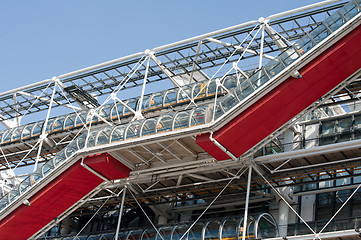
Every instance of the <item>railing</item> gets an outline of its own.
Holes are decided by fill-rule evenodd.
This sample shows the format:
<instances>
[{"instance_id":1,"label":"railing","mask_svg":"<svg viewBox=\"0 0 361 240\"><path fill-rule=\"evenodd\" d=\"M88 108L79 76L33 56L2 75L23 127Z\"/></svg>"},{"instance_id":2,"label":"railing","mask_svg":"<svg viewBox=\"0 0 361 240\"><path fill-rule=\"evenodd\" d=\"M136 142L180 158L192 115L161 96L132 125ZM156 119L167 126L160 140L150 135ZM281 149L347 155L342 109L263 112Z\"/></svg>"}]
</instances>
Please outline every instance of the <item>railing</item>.
<instances>
[{"instance_id":1,"label":"railing","mask_svg":"<svg viewBox=\"0 0 361 240\"><path fill-rule=\"evenodd\" d=\"M360 225L360 216L356 217L340 219L336 219L332 220L328 226L322 231L324 232L331 232L338 231L355 229L355 228L359 223ZM294 224L289 224L288 227L287 235L290 236L294 235L295 236L308 234L312 234L312 231L303 223L296 223ZM306 223L317 233L322 230L325 225L326 225L327 221L323 220L319 221L315 221L309 222ZM282 227L281 225L278 227Z\"/></svg>"}]
</instances>

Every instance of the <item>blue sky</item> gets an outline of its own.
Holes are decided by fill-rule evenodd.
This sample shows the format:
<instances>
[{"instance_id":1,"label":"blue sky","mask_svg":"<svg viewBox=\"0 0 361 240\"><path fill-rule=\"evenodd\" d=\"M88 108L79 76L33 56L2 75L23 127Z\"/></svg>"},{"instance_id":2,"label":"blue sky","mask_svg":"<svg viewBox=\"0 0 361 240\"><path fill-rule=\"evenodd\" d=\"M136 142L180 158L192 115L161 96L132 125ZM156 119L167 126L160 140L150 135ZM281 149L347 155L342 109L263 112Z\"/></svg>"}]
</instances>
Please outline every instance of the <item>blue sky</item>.
<instances>
[{"instance_id":1,"label":"blue sky","mask_svg":"<svg viewBox=\"0 0 361 240\"><path fill-rule=\"evenodd\" d=\"M152 1L78 0L69 1L47 0L2 1L0 11L0 60L1 92L82 68L169 43L241 23L302 6L318 2L317 0L280 0L272 1L268 0L244 1L240 0L210 1L194 1L189 0L177 1L156 0Z\"/></svg>"}]
</instances>

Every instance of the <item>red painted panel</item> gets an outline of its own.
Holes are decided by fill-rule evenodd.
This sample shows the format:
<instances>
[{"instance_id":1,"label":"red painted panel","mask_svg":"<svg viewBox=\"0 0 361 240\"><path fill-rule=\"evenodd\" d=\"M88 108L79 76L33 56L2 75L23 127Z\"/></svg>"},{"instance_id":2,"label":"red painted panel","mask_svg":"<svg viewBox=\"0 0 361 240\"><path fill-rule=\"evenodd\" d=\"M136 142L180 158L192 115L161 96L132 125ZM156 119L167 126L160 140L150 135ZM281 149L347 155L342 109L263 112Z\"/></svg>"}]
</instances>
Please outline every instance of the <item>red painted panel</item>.
<instances>
[{"instance_id":1,"label":"red painted panel","mask_svg":"<svg viewBox=\"0 0 361 240\"><path fill-rule=\"evenodd\" d=\"M130 169L126 166L110 155L106 153L104 154L98 154L91 156L89 156L84 159L84 163L85 163L90 167L108 179L111 180L119 179L128 177L130 172Z\"/></svg>"},{"instance_id":2,"label":"red painted panel","mask_svg":"<svg viewBox=\"0 0 361 240\"><path fill-rule=\"evenodd\" d=\"M299 71L303 78L297 79L291 77L270 92L228 123L223 127L214 133L213 137L232 153L238 157L262 140L295 116L355 72L361 67L361 28L360 26L325 51ZM199 145L218 160L223 160L230 157L220 157L218 150L215 150L209 142L205 141L204 136L197 136L197 138L202 138Z\"/></svg>"},{"instance_id":3,"label":"red painted panel","mask_svg":"<svg viewBox=\"0 0 361 240\"><path fill-rule=\"evenodd\" d=\"M15 210L0 222L0 240L13 240L26 239L34 234L52 220L58 216L82 198L100 184L103 180L81 166L79 161L78 161L66 170L37 193L33 197L29 199L31 206L22 205ZM112 173L116 169L125 170L125 172L116 175L129 176L129 169L125 169L123 164L113 158L109 161L109 157L104 157L98 154L97 165L100 169L110 168ZM106 154L101 154L105 156L110 156ZM92 162L91 158L88 162Z\"/></svg>"},{"instance_id":4,"label":"red painted panel","mask_svg":"<svg viewBox=\"0 0 361 240\"><path fill-rule=\"evenodd\" d=\"M212 154L211 154L215 159L219 160L223 160L230 159L230 158L228 155L212 142L210 141L209 136L210 138L210 133L204 133L206 134L201 134L196 137L196 143L204 149L212 149Z\"/></svg>"}]
</instances>

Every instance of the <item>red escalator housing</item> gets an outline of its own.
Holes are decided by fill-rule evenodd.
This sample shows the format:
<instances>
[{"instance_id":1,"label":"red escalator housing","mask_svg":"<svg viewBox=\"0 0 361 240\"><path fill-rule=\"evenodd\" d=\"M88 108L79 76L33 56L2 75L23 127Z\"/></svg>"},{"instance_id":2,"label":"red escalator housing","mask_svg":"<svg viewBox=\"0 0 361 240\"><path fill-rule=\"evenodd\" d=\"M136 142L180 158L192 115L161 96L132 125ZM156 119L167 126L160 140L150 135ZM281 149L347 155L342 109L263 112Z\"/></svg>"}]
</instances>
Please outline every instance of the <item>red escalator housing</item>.
<instances>
[{"instance_id":1,"label":"red escalator housing","mask_svg":"<svg viewBox=\"0 0 361 240\"><path fill-rule=\"evenodd\" d=\"M17 240L26 239L30 237L90 192L105 180L100 178L81 166L81 160L79 160L53 180L33 196L29 199L30 207L23 204L2 220L0 222L0 240ZM129 177L130 169L110 155L106 153L104 154L99 154L85 158L84 163L100 174L111 180Z\"/></svg>"},{"instance_id":2,"label":"red escalator housing","mask_svg":"<svg viewBox=\"0 0 361 240\"><path fill-rule=\"evenodd\" d=\"M361 25L351 32L330 47L305 66L298 70L303 77L299 79L290 77L236 117L214 133L212 137L237 157L240 156L306 108L324 95L361 68ZM221 160L230 159L230 157L219 152L220 150L210 140L206 133L197 136L196 142L200 146L216 159Z\"/></svg>"}]
</instances>

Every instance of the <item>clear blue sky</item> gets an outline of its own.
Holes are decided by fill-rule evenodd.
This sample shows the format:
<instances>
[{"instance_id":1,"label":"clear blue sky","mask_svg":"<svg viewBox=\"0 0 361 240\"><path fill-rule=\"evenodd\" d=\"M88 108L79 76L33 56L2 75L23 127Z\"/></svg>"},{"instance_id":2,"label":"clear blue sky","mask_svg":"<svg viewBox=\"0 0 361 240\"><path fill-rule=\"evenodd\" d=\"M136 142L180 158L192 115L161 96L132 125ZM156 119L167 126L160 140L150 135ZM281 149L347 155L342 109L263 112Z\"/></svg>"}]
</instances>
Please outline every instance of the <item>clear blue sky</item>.
<instances>
[{"instance_id":1,"label":"clear blue sky","mask_svg":"<svg viewBox=\"0 0 361 240\"><path fill-rule=\"evenodd\" d=\"M184 0L180 1L160 0L149 1L81 0L54 0L50 1L40 0L2 1L0 11L0 62L1 92L85 67L155 47L244 22L317 2L319 0L304 0L300 1L292 0L261 0L247 1L241 0L209 1Z\"/></svg>"}]
</instances>

